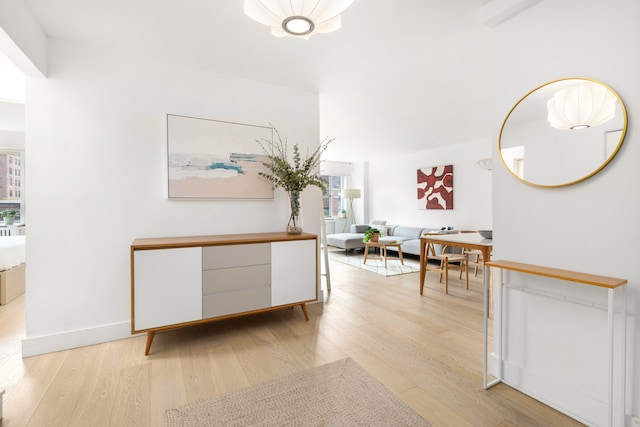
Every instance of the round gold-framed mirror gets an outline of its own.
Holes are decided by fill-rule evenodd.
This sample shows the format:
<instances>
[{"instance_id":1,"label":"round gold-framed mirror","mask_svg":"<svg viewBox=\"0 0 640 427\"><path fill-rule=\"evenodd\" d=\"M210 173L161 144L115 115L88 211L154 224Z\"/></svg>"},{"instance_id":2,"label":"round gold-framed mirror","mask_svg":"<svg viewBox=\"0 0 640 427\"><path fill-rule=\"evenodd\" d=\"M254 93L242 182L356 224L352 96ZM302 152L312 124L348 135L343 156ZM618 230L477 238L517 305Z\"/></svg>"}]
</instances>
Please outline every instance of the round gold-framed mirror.
<instances>
[{"instance_id":1,"label":"round gold-framed mirror","mask_svg":"<svg viewBox=\"0 0 640 427\"><path fill-rule=\"evenodd\" d=\"M617 93L604 83L588 78L566 78L549 82L534 89L521 98L512 108L502 124L498 142L500 157L507 170L516 178L530 185L542 187L562 187L580 182L596 174L610 162L621 147L627 128L627 114L625 106Z\"/></svg>"}]
</instances>

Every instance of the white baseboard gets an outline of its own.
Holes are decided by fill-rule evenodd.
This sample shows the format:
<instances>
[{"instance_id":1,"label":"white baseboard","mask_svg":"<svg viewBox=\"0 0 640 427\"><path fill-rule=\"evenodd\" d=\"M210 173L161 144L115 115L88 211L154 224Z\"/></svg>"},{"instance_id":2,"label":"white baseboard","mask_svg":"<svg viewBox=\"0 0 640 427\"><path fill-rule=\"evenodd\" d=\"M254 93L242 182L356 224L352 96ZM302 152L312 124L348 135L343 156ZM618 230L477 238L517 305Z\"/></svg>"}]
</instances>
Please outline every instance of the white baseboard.
<instances>
[{"instance_id":1,"label":"white baseboard","mask_svg":"<svg viewBox=\"0 0 640 427\"><path fill-rule=\"evenodd\" d=\"M22 342L22 357L28 357L53 352L92 345L131 337L131 321L123 322L100 326L93 328L63 332L55 334L27 337Z\"/></svg>"}]
</instances>

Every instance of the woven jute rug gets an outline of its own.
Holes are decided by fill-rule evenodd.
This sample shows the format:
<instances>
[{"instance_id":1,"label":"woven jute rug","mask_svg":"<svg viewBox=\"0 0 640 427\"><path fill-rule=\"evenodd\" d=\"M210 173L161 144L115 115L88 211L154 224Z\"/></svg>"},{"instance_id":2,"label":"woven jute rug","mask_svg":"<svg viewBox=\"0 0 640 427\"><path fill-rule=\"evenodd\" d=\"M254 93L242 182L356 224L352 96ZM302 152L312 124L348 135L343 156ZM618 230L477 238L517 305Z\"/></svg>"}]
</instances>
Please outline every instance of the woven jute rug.
<instances>
[{"instance_id":1,"label":"woven jute rug","mask_svg":"<svg viewBox=\"0 0 640 427\"><path fill-rule=\"evenodd\" d=\"M165 411L165 426L181 426L341 426L427 426L431 425L391 391L351 359L347 358L329 364L292 374L254 386L244 388L215 397L201 400L175 409Z\"/></svg>"}]
</instances>

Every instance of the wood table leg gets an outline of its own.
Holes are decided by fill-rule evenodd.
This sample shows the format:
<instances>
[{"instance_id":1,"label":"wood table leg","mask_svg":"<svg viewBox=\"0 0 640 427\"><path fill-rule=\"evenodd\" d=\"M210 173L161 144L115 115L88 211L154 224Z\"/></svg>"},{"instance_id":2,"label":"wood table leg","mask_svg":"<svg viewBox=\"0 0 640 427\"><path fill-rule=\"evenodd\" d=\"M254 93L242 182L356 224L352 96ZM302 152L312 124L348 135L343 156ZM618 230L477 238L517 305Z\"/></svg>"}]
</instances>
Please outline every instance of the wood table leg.
<instances>
[{"instance_id":1,"label":"wood table leg","mask_svg":"<svg viewBox=\"0 0 640 427\"><path fill-rule=\"evenodd\" d=\"M404 265L403 256L401 248L401 245L398 245L397 247L398 251L398 255L402 265Z\"/></svg>"},{"instance_id":2,"label":"wood table leg","mask_svg":"<svg viewBox=\"0 0 640 427\"><path fill-rule=\"evenodd\" d=\"M301 306L302 309L306 320L308 321L309 320L308 311L307 313L306 303L302 303Z\"/></svg>"},{"instance_id":3,"label":"wood table leg","mask_svg":"<svg viewBox=\"0 0 640 427\"><path fill-rule=\"evenodd\" d=\"M444 260L444 266L445 284L445 294L448 294L448 270L449 272L448 265L448 259L445 255Z\"/></svg>"},{"instance_id":4,"label":"wood table leg","mask_svg":"<svg viewBox=\"0 0 640 427\"><path fill-rule=\"evenodd\" d=\"M420 283L420 295L423 295L424 284L426 273L426 254L427 256L425 249L426 243L420 239L420 279L419 277Z\"/></svg>"},{"instance_id":5,"label":"wood table leg","mask_svg":"<svg viewBox=\"0 0 640 427\"><path fill-rule=\"evenodd\" d=\"M149 354L151 345L154 338L155 332L156 331L149 331L147 334L147 339L145 351L145 356Z\"/></svg>"},{"instance_id":6,"label":"wood table leg","mask_svg":"<svg viewBox=\"0 0 640 427\"><path fill-rule=\"evenodd\" d=\"M363 264L366 264L369 248L369 246L367 242L365 245L364 253Z\"/></svg>"},{"instance_id":7,"label":"wood table leg","mask_svg":"<svg viewBox=\"0 0 640 427\"><path fill-rule=\"evenodd\" d=\"M466 288L468 291L469 287L469 273L468 256L467 256L465 269L466 275ZM462 264L461 265L462 267Z\"/></svg>"},{"instance_id":8,"label":"wood table leg","mask_svg":"<svg viewBox=\"0 0 640 427\"><path fill-rule=\"evenodd\" d=\"M386 245L382 245L380 249L381 253L382 258L383 257L385 271L387 268L387 247Z\"/></svg>"}]
</instances>

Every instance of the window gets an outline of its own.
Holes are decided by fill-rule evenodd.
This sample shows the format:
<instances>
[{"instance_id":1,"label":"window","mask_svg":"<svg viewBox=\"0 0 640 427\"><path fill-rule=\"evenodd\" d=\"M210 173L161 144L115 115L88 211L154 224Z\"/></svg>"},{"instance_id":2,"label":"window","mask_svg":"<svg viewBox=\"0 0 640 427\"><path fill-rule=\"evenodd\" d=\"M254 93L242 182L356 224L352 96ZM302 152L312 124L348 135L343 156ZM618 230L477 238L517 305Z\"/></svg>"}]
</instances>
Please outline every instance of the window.
<instances>
[{"instance_id":1,"label":"window","mask_svg":"<svg viewBox=\"0 0 640 427\"><path fill-rule=\"evenodd\" d=\"M342 176L322 175L322 179L326 182L326 190L323 194L323 205L325 217L338 217L342 208L342 194L343 178Z\"/></svg>"},{"instance_id":2,"label":"window","mask_svg":"<svg viewBox=\"0 0 640 427\"><path fill-rule=\"evenodd\" d=\"M24 188L21 183L22 177L21 168L23 152L12 150L0 150L0 211L5 210L15 210L19 212L15 219L17 223L21 221L21 216L24 212Z\"/></svg>"},{"instance_id":3,"label":"window","mask_svg":"<svg viewBox=\"0 0 640 427\"><path fill-rule=\"evenodd\" d=\"M327 186L327 190L323 195L323 205L325 217L340 217L341 212L344 207L342 192L349 184L353 173L352 163L331 161L326 160L321 163L320 168L320 173Z\"/></svg>"}]
</instances>

